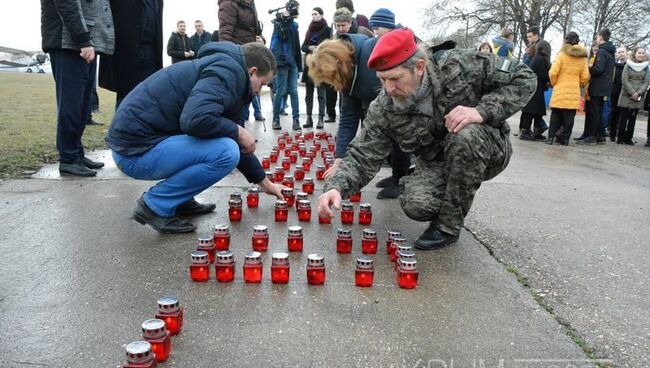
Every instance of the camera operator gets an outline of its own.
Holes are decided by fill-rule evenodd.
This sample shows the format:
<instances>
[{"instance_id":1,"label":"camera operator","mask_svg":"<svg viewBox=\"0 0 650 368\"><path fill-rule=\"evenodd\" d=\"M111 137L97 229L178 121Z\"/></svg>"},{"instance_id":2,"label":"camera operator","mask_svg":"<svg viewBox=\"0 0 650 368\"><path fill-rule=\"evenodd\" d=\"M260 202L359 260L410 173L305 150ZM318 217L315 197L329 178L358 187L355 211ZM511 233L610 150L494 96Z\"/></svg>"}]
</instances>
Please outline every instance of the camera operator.
<instances>
[{"instance_id":1,"label":"camera operator","mask_svg":"<svg viewBox=\"0 0 650 368\"><path fill-rule=\"evenodd\" d=\"M301 53L298 29L298 25L294 20L298 15L298 3L294 0L290 0L284 7L276 11L276 19L273 21L274 27L270 45L271 50L275 58L277 66L277 74L274 82L275 94L273 104L273 129L278 130L282 129L280 122L280 113L283 96L290 94L293 120L292 130L301 130L299 118L299 104L297 87L298 79L298 74L302 69Z\"/></svg>"}]
</instances>

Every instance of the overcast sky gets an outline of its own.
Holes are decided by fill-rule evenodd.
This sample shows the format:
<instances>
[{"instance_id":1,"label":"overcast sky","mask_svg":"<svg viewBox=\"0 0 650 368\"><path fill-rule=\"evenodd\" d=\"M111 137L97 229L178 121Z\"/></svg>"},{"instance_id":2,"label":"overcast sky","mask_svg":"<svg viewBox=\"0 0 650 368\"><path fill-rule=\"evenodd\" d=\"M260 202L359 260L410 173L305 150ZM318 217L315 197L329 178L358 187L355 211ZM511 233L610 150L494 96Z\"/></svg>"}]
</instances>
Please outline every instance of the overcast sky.
<instances>
[{"instance_id":1,"label":"overcast sky","mask_svg":"<svg viewBox=\"0 0 650 368\"><path fill-rule=\"evenodd\" d=\"M41 46L40 27L40 0L22 0L9 4L8 0L2 0L3 9L0 13L0 23L3 27L0 31L0 46L29 50L39 50ZM188 34L192 35L194 31L192 22L197 19L201 19L204 23L207 30L212 31L218 27L217 8L217 0L164 0L164 7L163 38L165 45L171 32L175 30L176 21L182 19L188 22ZM416 33L425 36L426 31L422 25L423 8L429 3L425 0L354 0L356 11L369 17L377 9L383 7L391 9L396 15L396 21L412 28ZM301 41L311 19L311 9L315 6L321 6L324 10L326 19L330 24L333 15L335 0L300 0L300 15L298 19ZM259 17L264 24L264 34L269 41L272 30L271 20L273 16L268 14L268 9L282 6L287 1L271 0L257 0L257 5ZM168 57L164 59L169 63Z\"/></svg>"}]
</instances>

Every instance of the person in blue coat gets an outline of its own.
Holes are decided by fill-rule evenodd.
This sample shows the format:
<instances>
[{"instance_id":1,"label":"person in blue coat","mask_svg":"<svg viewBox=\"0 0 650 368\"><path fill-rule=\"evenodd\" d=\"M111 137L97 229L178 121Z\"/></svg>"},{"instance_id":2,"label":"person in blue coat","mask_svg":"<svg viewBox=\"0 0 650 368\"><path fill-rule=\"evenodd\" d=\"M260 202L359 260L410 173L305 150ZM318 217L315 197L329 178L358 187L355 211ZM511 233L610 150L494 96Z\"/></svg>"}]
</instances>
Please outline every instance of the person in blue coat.
<instances>
[{"instance_id":1,"label":"person in blue coat","mask_svg":"<svg viewBox=\"0 0 650 368\"><path fill-rule=\"evenodd\" d=\"M177 63L157 72L141 83L126 96L115 113L106 141L113 152L113 158L119 169L132 178L143 180L161 180L138 199L134 212L134 219L142 224L148 224L160 233L179 233L195 231L195 225L178 217L204 214L215 210L215 204L200 204L193 198L220 180L237 167L249 182L258 184L265 193L281 198L280 186L269 181L255 155L255 137L238 124L243 108L273 77L276 67L272 53L260 43L251 43L241 46L228 42L212 42L201 47L197 59Z\"/></svg>"}]
</instances>

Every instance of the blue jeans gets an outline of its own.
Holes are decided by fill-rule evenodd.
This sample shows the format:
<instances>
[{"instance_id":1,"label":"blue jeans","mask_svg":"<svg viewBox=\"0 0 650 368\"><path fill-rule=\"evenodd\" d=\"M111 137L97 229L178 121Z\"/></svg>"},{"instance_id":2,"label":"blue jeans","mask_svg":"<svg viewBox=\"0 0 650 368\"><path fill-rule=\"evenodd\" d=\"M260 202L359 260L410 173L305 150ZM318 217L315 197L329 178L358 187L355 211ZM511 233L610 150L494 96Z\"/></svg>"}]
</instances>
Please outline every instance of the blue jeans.
<instances>
[{"instance_id":1,"label":"blue jeans","mask_svg":"<svg viewBox=\"0 0 650 368\"><path fill-rule=\"evenodd\" d=\"M273 104L273 121L280 121L279 115L281 110L282 98L289 93L291 100L292 113L294 121L299 119L299 104L297 87L298 77L298 70L296 66L290 67L282 66L277 68L277 73L274 83L275 93Z\"/></svg>"},{"instance_id":2,"label":"blue jeans","mask_svg":"<svg viewBox=\"0 0 650 368\"><path fill-rule=\"evenodd\" d=\"M261 104L260 97L259 95L255 95L252 100L252 104L254 111L254 115L255 119L260 120L263 116L261 109ZM250 114L250 104L246 104L243 109L242 116L242 123L244 123L248 121Z\"/></svg>"},{"instance_id":3,"label":"blue jeans","mask_svg":"<svg viewBox=\"0 0 650 368\"><path fill-rule=\"evenodd\" d=\"M240 159L240 151L237 143L229 138L202 139L185 135L177 135L167 138L142 155L138 156L123 156L113 151L113 159L120 170L130 177L141 180L157 180L164 179L148 190L144 195L144 202L159 216L167 218L175 216L176 207L191 199L211 186L233 171Z\"/></svg>"}]
</instances>

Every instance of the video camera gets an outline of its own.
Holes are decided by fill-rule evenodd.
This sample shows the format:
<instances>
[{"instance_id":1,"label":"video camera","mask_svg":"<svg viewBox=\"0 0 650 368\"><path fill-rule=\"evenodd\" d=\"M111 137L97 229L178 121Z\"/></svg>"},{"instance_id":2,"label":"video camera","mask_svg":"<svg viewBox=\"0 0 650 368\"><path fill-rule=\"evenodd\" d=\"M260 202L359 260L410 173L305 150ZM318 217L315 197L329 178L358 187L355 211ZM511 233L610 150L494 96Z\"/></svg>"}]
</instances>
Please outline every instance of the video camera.
<instances>
[{"instance_id":1,"label":"video camera","mask_svg":"<svg viewBox=\"0 0 650 368\"><path fill-rule=\"evenodd\" d=\"M291 19L299 15L299 7L300 5L298 1L294 0L288 0L284 6L274 9L270 9L267 13L271 14L275 13L275 21L281 21ZM287 14L283 13L285 9Z\"/></svg>"}]
</instances>

